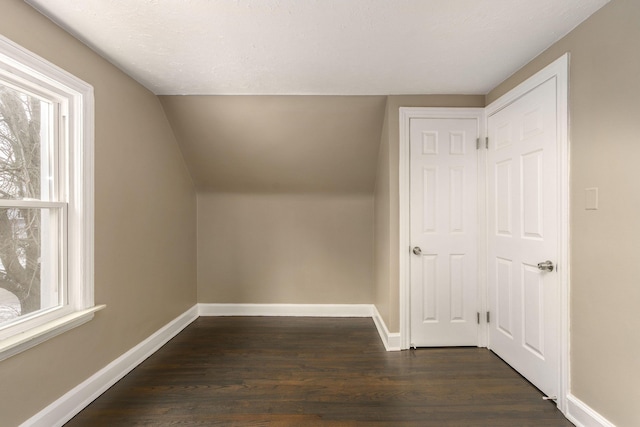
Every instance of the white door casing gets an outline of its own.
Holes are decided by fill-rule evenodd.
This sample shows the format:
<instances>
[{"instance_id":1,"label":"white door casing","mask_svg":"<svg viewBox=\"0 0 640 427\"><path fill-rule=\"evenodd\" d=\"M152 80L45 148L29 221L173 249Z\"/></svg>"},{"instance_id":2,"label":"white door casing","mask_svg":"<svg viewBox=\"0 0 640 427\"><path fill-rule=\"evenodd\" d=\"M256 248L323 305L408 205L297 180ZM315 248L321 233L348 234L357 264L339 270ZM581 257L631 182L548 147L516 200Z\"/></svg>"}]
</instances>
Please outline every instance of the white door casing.
<instances>
[{"instance_id":1,"label":"white door casing","mask_svg":"<svg viewBox=\"0 0 640 427\"><path fill-rule=\"evenodd\" d=\"M479 120L475 118L415 118L410 121L411 193L411 243L417 253L411 253L411 345L416 347L431 346L461 346L478 345L477 307L478 303L478 263L477 168L478 158L476 144L479 133Z\"/></svg>"}]
</instances>

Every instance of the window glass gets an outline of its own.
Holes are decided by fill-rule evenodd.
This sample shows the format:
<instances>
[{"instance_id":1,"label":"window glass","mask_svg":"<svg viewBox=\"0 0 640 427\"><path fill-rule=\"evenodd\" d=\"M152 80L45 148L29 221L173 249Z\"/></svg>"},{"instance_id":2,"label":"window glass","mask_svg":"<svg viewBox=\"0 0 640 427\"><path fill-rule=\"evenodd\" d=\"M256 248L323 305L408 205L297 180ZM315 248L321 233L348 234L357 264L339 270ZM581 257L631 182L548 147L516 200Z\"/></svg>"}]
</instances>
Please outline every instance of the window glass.
<instances>
[{"instance_id":1,"label":"window glass","mask_svg":"<svg viewBox=\"0 0 640 427\"><path fill-rule=\"evenodd\" d=\"M0 199L16 201L12 207L0 207L0 297L0 328L58 306L62 303L63 289L60 273L61 254L59 249L64 240L60 237L62 214L62 207L35 207L27 204L32 201L51 201L54 195L56 152L51 145L54 139L54 125L56 118L52 118L54 103L7 85L0 80ZM25 202L21 207L20 201Z\"/></svg>"},{"instance_id":2,"label":"window glass","mask_svg":"<svg viewBox=\"0 0 640 427\"><path fill-rule=\"evenodd\" d=\"M47 169L48 163L47 159L43 162L42 154L46 154L46 147L51 130L48 118L50 109L50 104L27 93L10 88L0 81L0 198L7 199L41 199L41 195L46 197L47 177L42 174L43 168ZM44 184L45 194L41 191Z\"/></svg>"}]
</instances>

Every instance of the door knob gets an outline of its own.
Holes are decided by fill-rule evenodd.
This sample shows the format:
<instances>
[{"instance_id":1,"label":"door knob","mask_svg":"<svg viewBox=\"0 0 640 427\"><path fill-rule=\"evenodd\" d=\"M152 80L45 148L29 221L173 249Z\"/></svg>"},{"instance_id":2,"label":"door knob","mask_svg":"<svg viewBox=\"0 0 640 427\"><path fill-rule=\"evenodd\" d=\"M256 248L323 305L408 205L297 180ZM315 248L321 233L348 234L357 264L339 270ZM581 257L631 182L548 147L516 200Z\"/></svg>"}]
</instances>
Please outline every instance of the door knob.
<instances>
[{"instance_id":1,"label":"door knob","mask_svg":"<svg viewBox=\"0 0 640 427\"><path fill-rule=\"evenodd\" d=\"M547 261L542 262L537 264L538 269L542 270L543 271L548 271L550 272L554 270L554 266L552 261L547 260Z\"/></svg>"},{"instance_id":2,"label":"door knob","mask_svg":"<svg viewBox=\"0 0 640 427\"><path fill-rule=\"evenodd\" d=\"M421 248L417 246L413 248L412 252L416 255L421 255L422 253Z\"/></svg>"}]
</instances>

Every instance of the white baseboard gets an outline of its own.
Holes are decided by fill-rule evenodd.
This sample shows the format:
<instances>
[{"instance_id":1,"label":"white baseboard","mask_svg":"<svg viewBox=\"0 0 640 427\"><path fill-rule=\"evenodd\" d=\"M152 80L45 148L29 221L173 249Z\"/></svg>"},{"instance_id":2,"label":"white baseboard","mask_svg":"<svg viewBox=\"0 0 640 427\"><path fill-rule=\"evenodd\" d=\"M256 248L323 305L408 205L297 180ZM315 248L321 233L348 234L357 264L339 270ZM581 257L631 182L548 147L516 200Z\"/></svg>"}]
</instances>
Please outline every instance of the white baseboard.
<instances>
[{"instance_id":1,"label":"white baseboard","mask_svg":"<svg viewBox=\"0 0 640 427\"><path fill-rule=\"evenodd\" d=\"M385 323L374 305L370 304L208 304L200 303L198 307L199 316L287 316L310 317L371 317L374 322L383 343L387 351L400 351L400 333L389 333Z\"/></svg>"},{"instance_id":2,"label":"white baseboard","mask_svg":"<svg viewBox=\"0 0 640 427\"><path fill-rule=\"evenodd\" d=\"M77 386L22 424L21 427L57 427L62 426L118 381L131 371L196 319L200 316L288 316L311 317L372 317L386 349L390 351L400 350L400 333L390 333L375 306L370 304L197 304L146 339ZM611 425L601 424L607 427Z\"/></svg>"},{"instance_id":3,"label":"white baseboard","mask_svg":"<svg viewBox=\"0 0 640 427\"><path fill-rule=\"evenodd\" d=\"M572 394L567 397L567 411L566 415L567 419L573 423L578 427L615 427L615 425L606 419L586 404Z\"/></svg>"},{"instance_id":4,"label":"white baseboard","mask_svg":"<svg viewBox=\"0 0 640 427\"><path fill-rule=\"evenodd\" d=\"M155 352L162 346L181 331L198 317L198 307L194 306L146 339L99 371L22 424L22 427L53 427L62 426L109 388Z\"/></svg>"},{"instance_id":5,"label":"white baseboard","mask_svg":"<svg viewBox=\"0 0 640 427\"><path fill-rule=\"evenodd\" d=\"M200 303L198 306L198 314L201 316L276 316L309 317L372 317L372 310L373 306L370 304L208 304Z\"/></svg>"},{"instance_id":6,"label":"white baseboard","mask_svg":"<svg viewBox=\"0 0 640 427\"><path fill-rule=\"evenodd\" d=\"M381 339L387 351L401 351L400 340L400 333L390 333L383 319L374 304L372 318L377 329Z\"/></svg>"}]
</instances>

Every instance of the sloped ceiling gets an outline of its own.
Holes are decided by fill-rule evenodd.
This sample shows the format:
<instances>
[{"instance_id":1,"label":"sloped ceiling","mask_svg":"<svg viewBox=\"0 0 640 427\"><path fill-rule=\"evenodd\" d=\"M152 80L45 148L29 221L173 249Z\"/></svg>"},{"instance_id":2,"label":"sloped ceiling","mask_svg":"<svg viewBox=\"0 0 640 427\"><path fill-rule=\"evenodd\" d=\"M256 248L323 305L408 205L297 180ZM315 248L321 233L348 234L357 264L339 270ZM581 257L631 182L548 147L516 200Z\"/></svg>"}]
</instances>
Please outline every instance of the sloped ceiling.
<instances>
[{"instance_id":1,"label":"sloped ceiling","mask_svg":"<svg viewBox=\"0 0 640 427\"><path fill-rule=\"evenodd\" d=\"M372 193L386 97L380 96L161 96L160 99L178 140L198 190L212 192L272 193Z\"/></svg>"}]
</instances>

